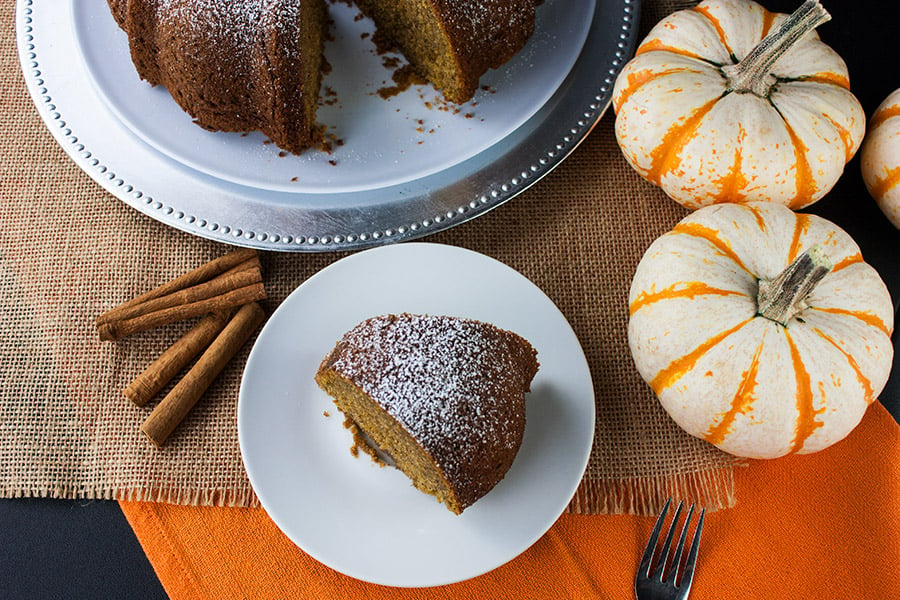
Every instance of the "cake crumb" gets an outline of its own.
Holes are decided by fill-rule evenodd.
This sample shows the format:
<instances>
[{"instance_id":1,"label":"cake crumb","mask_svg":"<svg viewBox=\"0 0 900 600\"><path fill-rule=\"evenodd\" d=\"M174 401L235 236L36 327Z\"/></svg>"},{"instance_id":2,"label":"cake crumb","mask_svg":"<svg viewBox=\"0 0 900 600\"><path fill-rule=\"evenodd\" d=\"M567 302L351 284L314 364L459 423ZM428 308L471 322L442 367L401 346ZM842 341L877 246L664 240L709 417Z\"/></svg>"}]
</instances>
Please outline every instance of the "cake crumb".
<instances>
[{"instance_id":1,"label":"cake crumb","mask_svg":"<svg viewBox=\"0 0 900 600\"><path fill-rule=\"evenodd\" d=\"M327 131L322 131L322 137L317 147L321 151L326 154L333 154L334 148L339 147L344 145L344 141L336 136L334 133Z\"/></svg>"},{"instance_id":2,"label":"cake crumb","mask_svg":"<svg viewBox=\"0 0 900 600\"><path fill-rule=\"evenodd\" d=\"M319 103L320 106L324 105L331 106L338 104L339 100L338 95L335 89L330 86L325 86L320 96Z\"/></svg>"},{"instance_id":3,"label":"cake crumb","mask_svg":"<svg viewBox=\"0 0 900 600\"><path fill-rule=\"evenodd\" d=\"M353 443L350 448L350 453L354 458L358 458L361 451L369 456L373 462L380 467L384 467L387 463L379 456L375 448L371 446L358 426L352 419L346 416L342 426L349 430L353 437Z\"/></svg>"},{"instance_id":4,"label":"cake crumb","mask_svg":"<svg viewBox=\"0 0 900 600\"><path fill-rule=\"evenodd\" d=\"M401 67L401 60L399 56L392 56L386 55L382 57L382 65L387 69L397 69Z\"/></svg>"},{"instance_id":5,"label":"cake crumb","mask_svg":"<svg viewBox=\"0 0 900 600\"><path fill-rule=\"evenodd\" d=\"M428 82L416 72L411 65L407 64L393 71L392 80L395 85L382 87L377 90L377 94L384 99L395 96L407 90L414 85L423 85Z\"/></svg>"}]
</instances>

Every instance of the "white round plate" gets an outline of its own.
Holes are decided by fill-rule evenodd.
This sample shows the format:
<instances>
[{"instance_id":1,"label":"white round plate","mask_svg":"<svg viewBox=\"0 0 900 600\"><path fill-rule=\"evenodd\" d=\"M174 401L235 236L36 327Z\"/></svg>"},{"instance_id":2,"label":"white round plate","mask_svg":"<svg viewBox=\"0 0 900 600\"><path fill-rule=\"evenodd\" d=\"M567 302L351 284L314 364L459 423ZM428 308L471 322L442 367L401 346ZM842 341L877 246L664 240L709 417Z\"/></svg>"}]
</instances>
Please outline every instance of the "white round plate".
<instances>
[{"instance_id":1,"label":"white round plate","mask_svg":"<svg viewBox=\"0 0 900 600\"><path fill-rule=\"evenodd\" d=\"M419 587L447 584L477 576L510 561L541 537L565 509L583 476L592 445L595 413L592 379L580 344L562 313L533 283L503 263L466 249L427 243L404 243L367 250L337 261L303 283L275 311L261 332L249 356L239 393L238 428L241 452L251 483L262 505L280 529L304 551L335 570L358 579L390 586ZM365 455L351 456L352 435L342 426L343 416L312 379L321 361L345 331L372 315L406 312L449 315L481 320L523 335L537 349L540 369L527 396L527 424L522 446L504 481L457 517L432 497L417 491L402 473L391 467L379 467Z\"/></svg>"},{"instance_id":2,"label":"white round plate","mask_svg":"<svg viewBox=\"0 0 900 600\"><path fill-rule=\"evenodd\" d=\"M329 127L329 132L344 143L329 153L310 151L298 156L283 152L259 133L250 134L209 132L197 127L163 87L152 87L139 78L131 60L127 36L117 27L105 0L73 0L74 32L93 84L108 106L136 135L164 154L203 173L241 185L276 191L331 194L384 188L440 172L479 153L510 134L537 112L557 89L578 58L590 27L595 0L547 0L539 9L535 32L521 52L502 68L486 73L473 101L461 106L445 104L433 87L422 85L383 100L377 91L392 85L393 69L386 68L371 39L374 27L370 19L358 19L359 10L347 3L328 3L335 39L326 43L325 56L333 70L324 78L317 120Z\"/></svg>"}]
</instances>

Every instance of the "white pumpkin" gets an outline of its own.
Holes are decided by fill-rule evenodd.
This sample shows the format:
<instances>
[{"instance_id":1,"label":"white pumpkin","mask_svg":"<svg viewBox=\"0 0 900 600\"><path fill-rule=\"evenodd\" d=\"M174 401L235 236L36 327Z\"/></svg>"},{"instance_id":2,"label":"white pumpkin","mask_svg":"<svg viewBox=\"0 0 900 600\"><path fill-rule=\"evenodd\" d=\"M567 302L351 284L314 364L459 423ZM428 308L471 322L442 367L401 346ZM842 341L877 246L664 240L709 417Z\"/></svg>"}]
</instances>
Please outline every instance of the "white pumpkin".
<instances>
[{"instance_id":1,"label":"white pumpkin","mask_svg":"<svg viewBox=\"0 0 900 600\"><path fill-rule=\"evenodd\" d=\"M616 80L613 97L616 137L627 161L647 180L661 187L673 199L691 209L719 202L771 201L799 209L818 200L833 187L862 141L865 131L865 113L849 89L848 71L842 57L820 40L813 28L830 17L816 0L809 0L791 16L769 12L757 3L745 0L707 0L691 9L674 12L655 26Z\"/></svg>"},{"instance_id":2,"label":"white pumpkin","mask_svg":"<svg viewBox=\"0 0 900 600\"><path fill-rule=\"evenodd\" d=\"M896 228L900 228L900 88L889 95L876 110L869 124L869 130L863 144L860 156L861 171L866 187L882 211Z\"/></svg>"},{"instance_id":3,"label":"white pumpkin","mask_svg":"<svg viewBox=\"0 0 900 600\"><path fill-rule=\"evenodd\" d=\"M637 267L630 292L629 343L636 367L672 418L686 431L738 456L765 458L818 451L847 436L886 384L892 362L893 307L887 288L875 270L863 261L858 247L846 232L821 217L796 213L774 203L721 204L695 211L650 246Z\"/></svg>"}]
</instances>

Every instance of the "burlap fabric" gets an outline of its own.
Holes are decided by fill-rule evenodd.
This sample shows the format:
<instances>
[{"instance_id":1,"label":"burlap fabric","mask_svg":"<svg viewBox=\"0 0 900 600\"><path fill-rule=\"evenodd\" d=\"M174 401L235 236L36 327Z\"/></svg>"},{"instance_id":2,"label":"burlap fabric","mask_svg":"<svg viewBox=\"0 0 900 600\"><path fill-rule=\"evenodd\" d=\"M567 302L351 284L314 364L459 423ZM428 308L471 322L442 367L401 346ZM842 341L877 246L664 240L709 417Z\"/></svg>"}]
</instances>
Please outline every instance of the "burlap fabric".
<instances>
[{"instance_id":1,"label":"burlap fabric","mask_svg":"<svg viewBox=\"0 0 900 600\"><path fill-rule=\"evenodd\" d=\"M162 449L155 449L138 430L153 404L139 409L123 399L121 389L183 331L185 326L166 327L113 343L99 341L93 322L95 315L221 254L229 248L172 229L134 211L92 182L63 152L44 127L26 91L16 54L13 3L8 1L0 17L0 150L0 207L3 231L0 237L0 497L110 498L218 505L252 505L257 502L241 463L236 430L237 390L249 346L238 355ZM626 342L627 292L634 267L650 242L677 222L686 212L638 177L624 162L613 137L611 110L573 156L532 188L491 213L452 230L432 236L430 241L467 247L500 260L523 273L547 293L569 319L586 352L596 387L597 427L591 459L581 487L569 509L578 512L655 512L662 498L672 494L696 498L712 508L733 504L732 458L681 432L667 417L633 367ZM343 255L263 253L269 313L302 281ZM643 4L643 29L677 6L670 1Z\"/></svg>"}]
</instances>

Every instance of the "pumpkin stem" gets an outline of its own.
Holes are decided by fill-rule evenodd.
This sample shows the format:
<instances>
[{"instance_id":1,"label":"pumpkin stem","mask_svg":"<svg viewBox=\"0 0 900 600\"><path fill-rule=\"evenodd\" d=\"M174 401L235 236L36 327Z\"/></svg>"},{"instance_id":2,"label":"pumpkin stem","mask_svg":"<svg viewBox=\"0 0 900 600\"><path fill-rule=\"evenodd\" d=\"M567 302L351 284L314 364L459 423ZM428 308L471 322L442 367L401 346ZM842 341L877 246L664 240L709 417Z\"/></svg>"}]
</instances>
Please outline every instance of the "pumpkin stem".
<instances>
[{"instance_id":1,"label":"pumpkin stem","mask_svg":"<svg viewBox=\"0 0 900 600\"><path fill-rule=\"evenodd\" d=\"M820 244L816 244L796 258L785 270L772 281L760 280L757 299L758 307L758 314L785 326L795 314L807 307L805 300L816 286L831 270L833 265L826 255L824 249Z\"/></svg>"},{"instance_id":2,"label":"pumpkin stem","mask_svg":"<svg viewBox=\"0 0 900 600\"><path fill-rule=\"evenodd\" d=\"M777 79L769 72L777 60L805 35L823 23L831 19L830 15L820 4L818 0L808 0L787 18L777 30L769 34L761 41L736 65L726 65L722 69L728 80L727 92L752 93L765 98Z\"/></svg>"}]
</instances>

